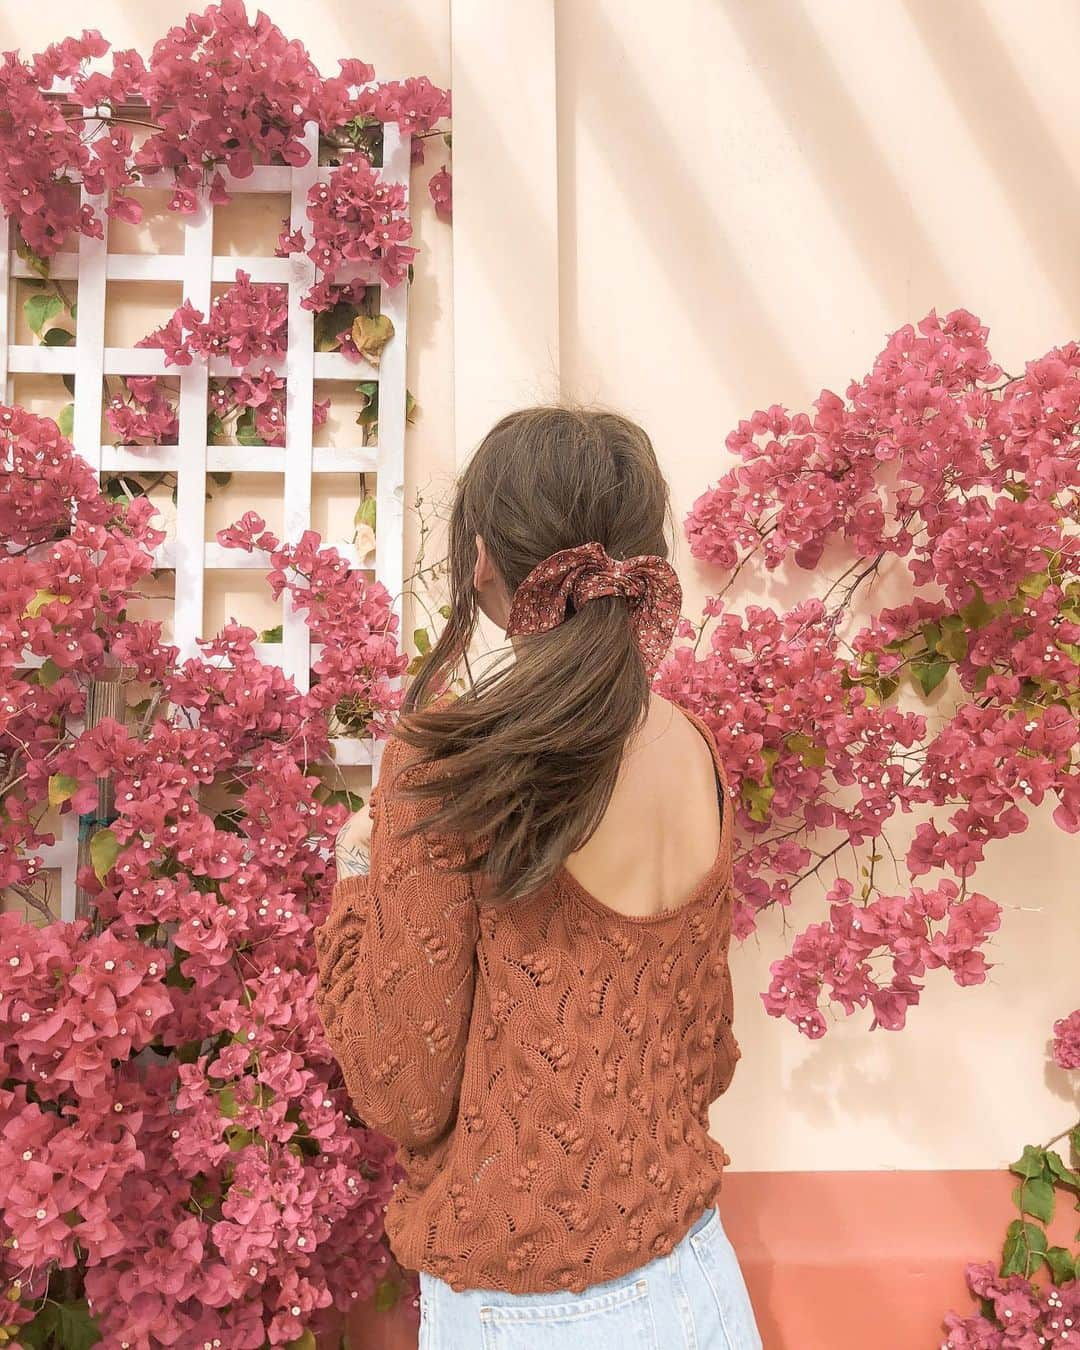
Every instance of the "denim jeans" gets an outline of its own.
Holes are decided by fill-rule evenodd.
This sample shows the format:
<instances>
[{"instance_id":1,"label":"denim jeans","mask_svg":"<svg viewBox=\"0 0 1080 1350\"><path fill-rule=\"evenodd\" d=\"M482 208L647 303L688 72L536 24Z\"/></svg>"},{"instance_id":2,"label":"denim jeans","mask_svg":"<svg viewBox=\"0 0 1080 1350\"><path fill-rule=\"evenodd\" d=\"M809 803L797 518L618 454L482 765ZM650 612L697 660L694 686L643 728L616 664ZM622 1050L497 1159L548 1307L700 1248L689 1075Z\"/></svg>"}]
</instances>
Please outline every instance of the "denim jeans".
<instances>
[{"instance_id":1,"label":"denim jeans","mask_svg":"<svg viewBox=\"0 0 1080 1350\"><path fill-rule=\"evenodd\" d=\"M420 1272L421 1319L418 1350L763 1350L740 1265L716 1209L708 1209L670 1253L618 1278L588 1287L582 1293L510 1294L484 1288L455 1292L442 1279Z\"/></svg>"}]
</instances>

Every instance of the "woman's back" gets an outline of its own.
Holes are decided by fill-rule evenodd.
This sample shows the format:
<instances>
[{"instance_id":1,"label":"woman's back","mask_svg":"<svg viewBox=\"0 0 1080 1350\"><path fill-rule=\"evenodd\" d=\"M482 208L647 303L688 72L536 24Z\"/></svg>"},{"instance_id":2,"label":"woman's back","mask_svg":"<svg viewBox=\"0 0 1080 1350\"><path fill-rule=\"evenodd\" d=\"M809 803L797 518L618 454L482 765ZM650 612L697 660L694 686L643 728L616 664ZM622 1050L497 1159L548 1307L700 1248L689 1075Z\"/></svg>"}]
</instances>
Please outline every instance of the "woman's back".
<instances>
[{"instance_id":1,"label":"woman's back","mask_svg":"<svg viewBox=\"0 0 1080 1350\"><path fill-rule=\"evenodd\" d=\"M449 865L461 858L459 843L392 844L416 805L378 789L370 875L339 882L333 914L318 934L323 1020L360 1115L404 1144L407 1175L385 1215L387 1231L398 1259L441 1278L454 1289L485 1288L524 1293L587 1289L670 1251L717 1197L727 1154L708 1134L707 1107L728 1087L739 1052L731 1027L731 985L727 961L731 916L731 804L728 794L718 842L715 809L705 852L712 855L681 890L674 908L650 905L642 888L622 915L612 905L618 890L595 892L585 878L617 887L621 879L615 831L608 837L606 819L582 854L593 870L574 874L564 867L534 894L506 906L478 903ZM683 712L687 732L699 741L724 784L715 744L705 723ZM409 751L395 736L384 755L383 774L396 775ZM691 844L694 824L708 807L689 797L679 837ZM689 783L701 767L695 756L675 756ZM659 867L664 849L650 832L646 849Z\"/></svg>"},{"instance_id":2,"label":"woman's back","mask_svg":"<svg viewBox=\"0 0 1080 1350\"><path fill-rule=\"evenodd\" d=\"M682 591L668 556L669 491L645 431L612 411L541 407L508 414L486 435L457 481L448 530L446 623L411 675L371 802L370 873L340 879L318 941L322 1019L360 1119L399 1142L405 1175L386 1208L385 1225L395 1257L421 1272L422 1344L523 1346L558 1345L759 1346L742 1281L713 1207L728 1156L708 1132L708 1106L727 1088L740 1053L731 1028L732 800L708 724L651 693L654 677L680 627ZM480 613L506 632L509 658L474 673L470 656Z\"/></svg>"},{"instance_id":3,"label":"woman's back","mask_svg":"<svg viewBox=\"0 0 1080 1350\"><path fill-rule=\"evenodd\" d=\"M628 916L649 916L682 905L715 860L721 841L721 803L717 791L713 757L700 731L666 699L653 694L645 723L625 747L619 776L605 815L590 841L567 857L565 865L576 881L613 910Z\"/></svg>"}]
</instances>

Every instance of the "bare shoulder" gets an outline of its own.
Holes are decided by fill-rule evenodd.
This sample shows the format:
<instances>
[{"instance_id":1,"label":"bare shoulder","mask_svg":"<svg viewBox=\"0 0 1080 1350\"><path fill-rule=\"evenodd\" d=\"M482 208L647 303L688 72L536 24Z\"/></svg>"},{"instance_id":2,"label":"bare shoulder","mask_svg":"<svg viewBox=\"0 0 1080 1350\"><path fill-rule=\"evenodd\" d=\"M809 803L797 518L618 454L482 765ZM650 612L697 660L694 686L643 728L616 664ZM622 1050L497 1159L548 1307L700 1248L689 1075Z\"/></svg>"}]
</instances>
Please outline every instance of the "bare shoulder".
<instances>
[{"instance_id":1,"label":"bare shoulder","mask_svg":"<svg viewBox=\"0 0 1080 1350\"><path fill-rule=\"evenodd\" d=\"M713 780L713 758L712 737L706 725L675 703L655 693L650 695L650 703L644 722L631 737L625 748L622 775L627 781L638 777L662 783L681 797L692 790L695 779L707 786Z\"/></svg>"}]
</instances>

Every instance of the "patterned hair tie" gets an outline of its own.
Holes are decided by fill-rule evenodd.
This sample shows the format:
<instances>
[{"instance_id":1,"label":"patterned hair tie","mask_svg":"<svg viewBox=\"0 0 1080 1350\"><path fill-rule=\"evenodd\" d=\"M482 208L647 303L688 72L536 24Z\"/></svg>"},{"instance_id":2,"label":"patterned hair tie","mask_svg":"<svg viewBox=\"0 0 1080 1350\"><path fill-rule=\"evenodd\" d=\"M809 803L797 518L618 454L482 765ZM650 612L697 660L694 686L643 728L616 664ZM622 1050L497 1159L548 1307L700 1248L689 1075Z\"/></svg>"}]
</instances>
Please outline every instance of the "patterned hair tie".
<instances>
[{"instance_id":1,"label":"patterned hair tie","mask_svg":"<svg viewBox=\"0 0 1080 1350\"><path fill-rule=\"evenodd\" d=\"M600 543L593 541L554 553L534 567L514 592L506 631L507 637L550 630L588 601L601 595L623 595L629 602L634 636L649 676L653 674L667 652L681 614L682 590L676 572L667 560L657 555L640 555L621 560L612 559Z\"/></svg>"}]
</instances>

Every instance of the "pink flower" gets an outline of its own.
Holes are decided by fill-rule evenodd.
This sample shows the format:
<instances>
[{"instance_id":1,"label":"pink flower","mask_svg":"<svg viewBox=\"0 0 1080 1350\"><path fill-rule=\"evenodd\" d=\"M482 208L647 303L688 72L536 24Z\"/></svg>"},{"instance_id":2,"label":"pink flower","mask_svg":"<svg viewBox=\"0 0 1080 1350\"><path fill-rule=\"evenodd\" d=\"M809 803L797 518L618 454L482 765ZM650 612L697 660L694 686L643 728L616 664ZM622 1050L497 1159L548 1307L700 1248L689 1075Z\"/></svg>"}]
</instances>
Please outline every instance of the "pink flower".
<instances>
[{"instance_id":1,"label":"pink flower","mask_svg":"<svg viewBox=\"0 0 1080 1350\"><path fill-rule=\"evenodd\" d=\"M452 218L452 177L447 168L443 166L429 181L429 193L434 204L437 216L441 219L448 221Z\"/></svg>"},{"instance_id":2,"label":"pink flower","mask_svg":"<svg viewBox=\"0 0 1080 1350\"><path fill-rule=\"evenodd\" d=\"M15 550L0 558L0 750L19 759L0 824L0 881L46 895L40 871L42 804L59 788L61 813L98 808L97 780L109 778L115 803L111 821L92 826L92 858L78 877L95 901L95 924L34 924L13 913L0 915L0 1017L6 1073L0 1095L0 1209L7 1223L5 1278L21 1278L23 1301L6 1315L17 1325L43 1297L50 1268L82 1283L106 1342L146 1346L212 1340L236 1347L283 1343L370 1292L387 1262L379 1221L399 1173L391 1144L350 1125L314 1004L312 925L324 913L332 872L327 859L345 808L318 800L323 789L308 764L329 749L330 706L254 656L254 633L233 623L181 667L156 623L127 617L160 540L149 501L111 502L51 420L0 407L0 519ZM277 587L315 588L309 602L350 636L336 660L383 721L395 704L386 682L403 664L388 598L367 589L312 535L287 550L253 513L230 532L230 543L267 552ZM105 650L152 684L155 696L129 728L108 718L80 731L86 684L104 672ZM126 387L132 409L147 409L160 395L156 379L134 376ZM266 409L280 393L275 376L250 377L251 397ZM363 640L377 625L382 643Z\"/></svg>"},{"instance_id":3,"label":"pink flower","mask_svg":"<svg viewBox=\"0 0 1080 1350\"><path fill-rule=\"evenodd\" d=\"M1065 1018L1056 1021L1053 1027L1054 1035L1052 1058L1059 1067L1066 1070L1080 1069L1080 1008Z\"/></svg>"},{"instance_id":4,"label":"pink flower","mask_svg":"<svg viewBox=\"0 0 1080 1350\"><path fill-rule=\"evenodd\" d=\"M318 183L309 190L307 213L311 223L312 241L306 252L323 275L323 282L331 282L346 267L370 268L386 285L400 284L417 249L405 243L412 231L407 212L404 186L384 182L364 157L355 154L332 172L326 183Z\"/></svg>"}]
</instances>

